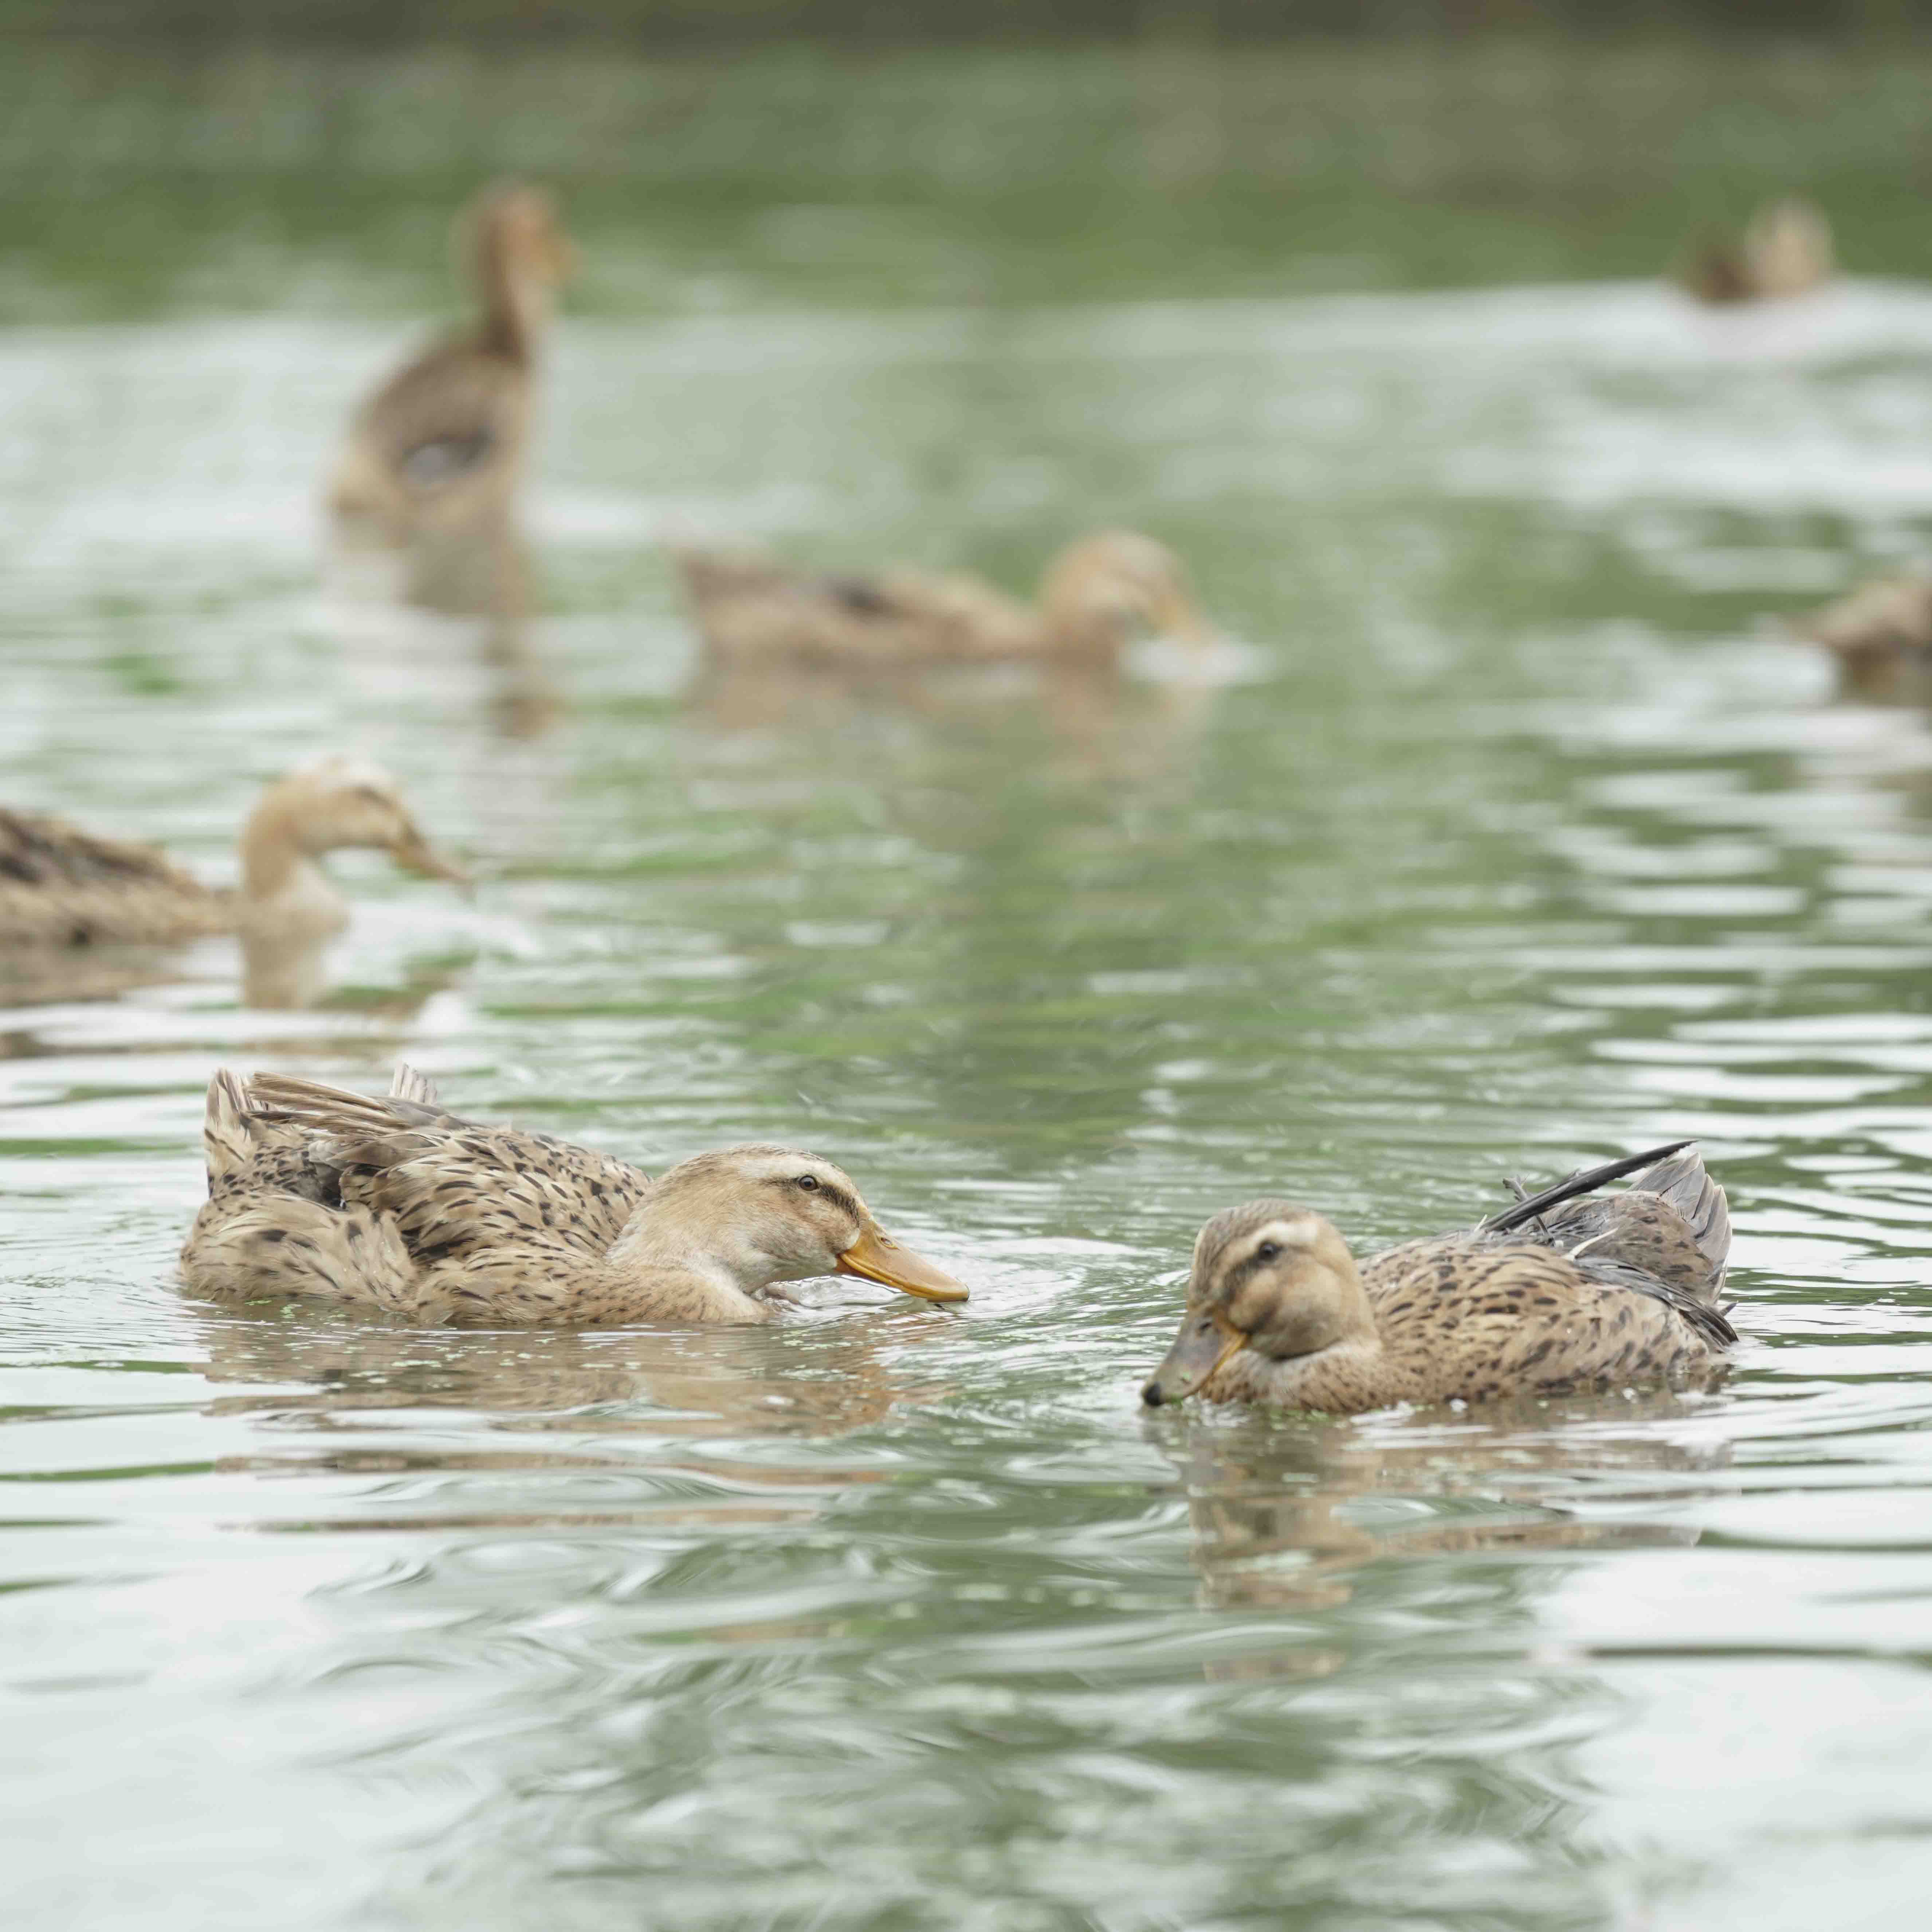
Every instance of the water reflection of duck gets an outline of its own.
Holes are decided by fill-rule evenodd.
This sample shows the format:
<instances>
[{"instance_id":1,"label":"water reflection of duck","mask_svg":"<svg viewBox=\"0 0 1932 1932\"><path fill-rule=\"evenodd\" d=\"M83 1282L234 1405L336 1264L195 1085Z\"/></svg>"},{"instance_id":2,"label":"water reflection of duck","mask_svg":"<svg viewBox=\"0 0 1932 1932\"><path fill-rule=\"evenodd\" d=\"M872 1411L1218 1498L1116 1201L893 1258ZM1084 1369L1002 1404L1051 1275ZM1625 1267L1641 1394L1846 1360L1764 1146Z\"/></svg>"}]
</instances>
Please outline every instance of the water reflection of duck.
<instances>
[{"instance_id":1,"label":"water reflection of duck","mask_svg":"<svg viewBox=\"0 0 1932 1932\"><path fill-rule=\"evenodd\" d=\"M58 818L0 811L0 943L60 946L114 943L160 944L236 932L269 945L328 938L346 925L348 908L316 861L331 850L362 848L386 850L400 866L427 876L463 881L466 875L430 848L392 777L374 764L331 757L303 767L266 788L244 824L239 840L242 874L238 891L206 886L152 847L100 838Z\"/></svg>"},{"instance_id":2,"label":"water reflection of duck","mask_svg":"<svg viewBox=\"0 0 1932 1932\"><path fill-rule=\"evenodd\" d=\"M1696 299L1711 305L1730 305L1806 293L1829 281L1835 272L1834 248L1829 221L1815 203L1795 196L1765 206L1755 214L1739 238L1707 236L1692 246L1673 272L1674 280Z\"/></svg>"},{"instance_id":3,"label":"water reflection of duck","mask_svg":"<svg viewBox=\"0 0 1932 1932\"><path fill-rule=\"evenodd\" d=\"M1193 1431L1180 1459L1193 1536L1193 1555L1208 1601L1220 1608L1326 1607L1346 1601L1352 1593L1346 1574L1384 1557L1695 1542L1696 1528L1679 1524L1581 1519L1544 1494L1568 1495L1568 1474L1610 1469L1696 1471L1720 1466L1730 1453L1724 1445L1694 1446L1631 1430L1646 1421L1645 1412L1618 1396L1598 1419L1616 1425L1612 1440L1590 1426L1588 1401L1578 1403L1580 1432L1551 1431L1546 1414L1487 1411L1448 1434L1438 1426L1411 1426L1398 1436L1319 1431ZM1416 1500L1421 1508L1364 1521L1361 1504L1378 1496Z\"/></svg>"},{"instance_id":4,"label":"water reflection of duck","mask_svg":"<svg viewBox=\"0 0 1932 1932\"><path fill-rule=\"evenodd\" d=\"M1036 606L1028 606L976 576L896 569L874 576L817 574L767 556L680 548L672 553L710 662L715 666L789 662L851 672L888 674L927 665L1054 661L1113 665L1139 628L1169 633L1192 646L1209 640L1180 560L1165 544L1132 532L1108 530L1089 536L1061 552L1044 573Z\"/></svg>"},{"instance_id":5,"label":"water reflection of duck","mask_svg":"<svg viewBox=\"0 0 1932 1932\"><path fill-rule=\"evenodd\" d=\"M1274 1199L1250 1202L1210 1220L1197 1239L1181 1333L1142 1393L1150 1406L1199 1394L1208 1398L1349 1413L1389 1405L1559 1394L1646 1382L1707 1381L1737 1336L1718 1303L1731 1230L1726 1198L1686 1142L1588 1170L1526 1200L1466 1232L1408 1243L1357 1263L1334 1226L1308 1209ZM1590 1199L1605 1182L1645 1168L1624 1192Z\"/></svg>"},{"instance_id":6,"label":"water reflection of duck","mask_svg":"<svg viewBox=\"0 0 1932 1932\"><path fill-rule=\"evenodd\" d=\"M704 1525L737 1528L815 1516L839 1491L890 1480L887 1471L816 1455L806 1461L730 1450L734 1442L824 1441L878 1422L901 1402L930 1400L936 1388L905 1378L884 1358L880 1325L828 1322L780 1330L728 1328L681 1330L462 1332L383 1327L310 1306L292 1322L283 1313L235 1309L202 1320L203 1376L225 1388L208 1402L210 1414L270 1420L270 1432L219 1466L272 1475L478 1475L484 1484L445 1484L399 1504L383 1485L360 1496L335 1516L339 1528ZM486 1425L453 1448L446 1429L425 1433L406 1418L421 1411L461 1412ZM522 1486L514 1511L485 1485L491 1475L535 1472L544 1486Z\"/></svg>"},{"instance_id":7,"label":"water reflection of duck","mask_svg":"<svg viewBox=\"0 0 1932 1932\"><path fill-rule=\"evenodd\" d=\"M435 344L386 381L358 410L328 485L328 504L338 518L396 544L436 530L470 524L506 506L520 479L530 438L539 356L558 289L570 273L575 255L548 195L526 186L509 185L486 190L458 221L455 238L482 298L478 322Z\"/></svg>"},{"instance_id":8,"label":"water reflection of duck","mask_svg":"<svg viewBox=\"0 0 1932 1932\"><path fill-rule=\"evenodd\" d=\"M594 1326L656 1321L761 1322L773 1318L781 1282L843 1273L937 1301L960 1301L968 1292L941 1270L886 1237L844 1173L820 1156L764 1144L716 1150L689 1158L654 1182L628 1162L542 1134L467 1121L441 1109L425 1077L402 1066L389 1097L377 1099L289 1076L258 1076L245 1084L224 1070L211 1082L204 1137L210 1192L182 1252L182 1272L190 1292L224 1300L314 1295L439 1325Z\"/></svg>"}]
</instances>

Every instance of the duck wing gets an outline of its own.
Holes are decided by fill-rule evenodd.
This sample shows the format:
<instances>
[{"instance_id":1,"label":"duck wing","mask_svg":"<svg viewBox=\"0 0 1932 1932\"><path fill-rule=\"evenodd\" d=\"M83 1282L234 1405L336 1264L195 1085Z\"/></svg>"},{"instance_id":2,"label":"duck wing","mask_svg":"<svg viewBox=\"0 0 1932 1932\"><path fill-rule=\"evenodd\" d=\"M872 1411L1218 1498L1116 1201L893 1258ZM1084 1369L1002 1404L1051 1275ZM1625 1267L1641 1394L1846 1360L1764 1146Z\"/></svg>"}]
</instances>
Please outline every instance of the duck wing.
<instances>
[{"instance_id":1,"label":"duck wing","mask_svg":"<svg viewBox=\"0 0 1932 1932\"><path fill-rule=\"evenodd\" d=\"M891 669L936 662L992 662L1038 653L1042 634L1034 612L980 580L964 574L938 575L903 569L877 574L825 574L807 572L759 553L706 550L686 547L673 550L672 558L706 645L716 656L726 658L787 658L804 663Z\"/></svg>"},{"instance_id":2,"label":"duck wing","mask_svg":"<svg viewBox=\"0 0 1932 1932\"><path fill-rule=\"evenodd\" d=\"M520 440L530 390L530 370L514 358L488 352L470 338L458 338L434 346L390 379L365 403L358 418L357 434L374 446L387 466L412 490L427 495L481 472L500 455L514 449Z\"/></svg>"},{"instance_id":3,"label":"duck wing","mask_svg":"<svg viewBox=\"0 0 1932 1932\"><path fill-rule=\"evenodd\" d=\"M206 886L152 846L100 838L55 816L19 813L0 807L0 939L68 944L122 940L152 942L231 928L234 918L230 896Z\"/></svg>"},{"instance_id":4,"label":"duck wing","mask_svg":"<svg viewBox=\"0 0 1932 1932\"><path fill-rule=\"evenodd\" d=\"M336 1173L341 1199L393 1218L411 1256L419 1265L487 1253L508 1245L533 1241L601 1258L649 1191L649 1176L617 1157L539 1132L464 1120L429 1101L398 1095L376 1098L287 1076L257 1075L247 1085L248 1106L269 1122L302 1130L321 1161Z\"/></svg>"},{"instance_id":5,"label":"duck wing","mask_svg":"<svg viewBox=\"0 0 1932 1932\"><path fill-rule=\"evenodd\" d=\"M1492 1239L1502 1236L1556 1247L1588 1265L1613 1265L1639 1274L1710 1306L1722 1289L1732 1232L1727 1202L1722 1189L1711 1178L1693 1144L1682 1142L1585 1170L1484 1220L1475 1233ZM1605 1197L1598 1192L1610 1180L1634 1175L1626 1190Z\"/></svg>"},{"instance_id":6,"label":"duck wing","mask_svg":"<svg viewBox=\"0 0 1932 1932\"><path fill-rule=\"evenodd\" d=\"M1737 1334L1718 1309L1684 1290L1618 1262L1594 1262L1538 1243L1474 1232L1414 1242L1371 1258L1362 1270L1386 1354L1418 1400L1485 1400L1519 1394L1553 1395L1709 1372Z\"/></svg>"}]
</instances>

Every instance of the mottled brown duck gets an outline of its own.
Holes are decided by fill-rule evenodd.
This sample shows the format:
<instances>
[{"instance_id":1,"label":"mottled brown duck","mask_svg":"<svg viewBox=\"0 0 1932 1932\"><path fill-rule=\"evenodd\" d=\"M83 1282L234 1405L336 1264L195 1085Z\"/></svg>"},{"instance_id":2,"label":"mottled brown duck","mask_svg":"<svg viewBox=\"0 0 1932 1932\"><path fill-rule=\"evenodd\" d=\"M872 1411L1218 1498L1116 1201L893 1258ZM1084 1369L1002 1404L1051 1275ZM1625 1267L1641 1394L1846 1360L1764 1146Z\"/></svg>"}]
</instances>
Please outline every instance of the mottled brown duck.
<instances>
[{"instance_id":1,"label":"mottled brown duck","mask_svg":"<svg viewBox=\"0 0 1932 1932\"><path fill-rule=\"evenodd\" d=\"M266 787L244 824L239 842L242 879L238 890L207 886L150 846L100 838L55 817L0 811L0 944L172 944L205 935L238 933L281 941L326 939L346 924L348 908L317 862L330 850L356 848L381 849L407 870L463 883L466 875L431 848L393 778L378 766L333 756L314 763Z\"/></svg>"},{"instance_id":2,"label":"mottled brown duck","mask_svg":"<svg viewBox=\"0 0 1932 1932\"><path fill-rule=\"evenodd\" d=\"M182 1252L188 1292L218 1300L314 1296L426 1325L576 1327L644 1323L763 1322L773 1318L785 1282L842 1273L938 1302L965 1300L966 1288L884 1233L848 1175L822 1156L766 1143L727 1148L694 1155L654 1180L626 1160L541 1133L466 1120L442 1110L425 1077L405 1066L380 1100L287 1076L217 1074L209 1089L203 1138L210 1190Z\"/></svg>"},{"instance_id":3,"label":"mottled brown duck","mask_svg":"<svg viewBox=\"0 0 1932 1932\"><path fill-rule=\"evenodd\" d=\"M1708 236L1689 248L1673 272L1675 280L1696 299L1710 305L1730 305L1797 296L1818 288L1832 279L1837 267L1832 232L1828 219L1816 205L1802 197L1790 197L1760 208L1737 239Z\"/></svg>"},{"instance_id":4,"label":"mottled brown duck","mask_svg":"<svg viewBox=\"0 0 1932 1932\"><path fill-rule=\"evenodd\" d=\"M1357 1262L1334 1224L1310 1209L1278 1199L1258 1200L1217 1214L1198 1236L1180 1334L1142 1394L1149 1406L1201 1396L1346 1414L1388 1406L1558 1395L1650 1382L1702 1384L1712 1378L1736 1335L1720 1301L1731 1230L1726 1201L1688 1143L1680 1143L1578 1174L1463 1232L1410 1242ZM1591 1198L1605 1183L1643 1168L1622 1192Z\"/></svg>"},{"instance_id":5,"label":"mottled brown duck","mask_svg":"<svg viewBox=\"0 0 1932 1932\"><path fill-rule=\"evenodd\" d=\"M559 290L574 266L574 253L548 195L530 187L508 184L484 191L458 220L456 250L476 285L482 310L476 323L434 343L383 383L356 411L328 488L329 508L343 521L398 544L428 532L467 527L507 508L520 479L531 436L542 349Z\"/></svg>"},{"instance_id":6,"label":"mottled brown duck","mask_svg":"<svg viewBox=\"0 0 1932 1932\"><path fill-rule=\"evenodd\" d=\"M1112 666L1137 634L1168 634L1197 649L1210 642L1180 560L1162 543L1132 532L1104 530L1062 550L1044 573L1036 604L1029 606L971 574L934 574L902 568L874 575L819 574L766 556L679 548L671 553L706 652L714 664L736 666L784 662L832 670L885 672L951 664L1048 661Z\"/></svg>"}]
</instances>

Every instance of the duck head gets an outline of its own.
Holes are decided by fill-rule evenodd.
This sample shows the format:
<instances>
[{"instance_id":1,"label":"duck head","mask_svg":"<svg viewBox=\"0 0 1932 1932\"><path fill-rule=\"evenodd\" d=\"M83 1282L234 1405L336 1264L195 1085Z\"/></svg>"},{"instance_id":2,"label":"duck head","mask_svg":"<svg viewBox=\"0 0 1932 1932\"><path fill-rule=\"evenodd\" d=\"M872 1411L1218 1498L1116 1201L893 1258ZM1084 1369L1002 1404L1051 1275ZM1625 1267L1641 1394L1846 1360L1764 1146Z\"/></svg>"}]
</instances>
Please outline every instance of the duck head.
<instances>
[{"instance_id":1,"label":"duck head","mask_svg":"<svg viewBox=\"0 0 1932 1932\"><path fill-rule=\"evenodd\" d=\"M723 1273L742 1292L752 1294L775 1282L842 1274L870 1280L925 1300L952 1303L967 1300L969 1290L938 1266L892 1240L882 1230L848 1174L825 1157L778 1144L754 1144L710 1150L682 1162L658 1178L611 1253L613 1259Z\"/></svg>"},{"instance_id":2,"label":"duck head","mask_svg":"<svg viewBox=\"0 0 1932 1932\"><path fill-rule=\"evenodd\" d=\"M363 760L332 755L303 766L267 788L244 827L242 842L244 885L252 892L273 892L291 863L337 850L362 848L386 850L400 866L418 874L469 886L469 874L435 850L418 824L394 778L381 766Z\"/></svg>"},{"instance_id":3,"label":"duck head","mask_svg":"<svg viewBox=\"0 0 1932 1932\"><path fill-rule=\"evenodd\" d=\"M1258 1358L1251 1367L1312 1354L1340 1342L1373 1338L1376 1331L1365 1290L1348 1245L1332 1222L1304 1206L1265 1198L1224 1211L1206 1223L1196 1240L1182 1328L1165 1358L1141 1391L1148 1406L1180 1401L1198 1392L1210 1394L1226 1371L1237 1370L1244 1354Z\"/></svg>"},{"instance_id":4,"label":"duck head","mask_svg":"<svg viewBox=\"0 0 1932 1932\"><path fill-rule=\"evenodd\" d=\"M573 275L579 252L563 228L553 198L538 188L510 182L487 188L472 202L459 224L460 249L467 257L472 274L485 294L487 326L507 336L502 346L527 350L535 332L548 316L557 290Z\"/></svg>"},{"instance_id":5,"label":"duck head","mask_svg":"<svg viewBox=\"0 0 1932 1932\"><path fill-rule=\"evenodd\" d=\"M1196 651L1212 643L1212 634L1196 604L1185 566L1173 551L1155 539L1130 531L1112 530L1094 532L1064 550L1049 567L1041 586L1040 606L1047 625L1059 642L1100 655L1114 656L1138 632L1172 637Z\"/></svg>"}]
</instances>

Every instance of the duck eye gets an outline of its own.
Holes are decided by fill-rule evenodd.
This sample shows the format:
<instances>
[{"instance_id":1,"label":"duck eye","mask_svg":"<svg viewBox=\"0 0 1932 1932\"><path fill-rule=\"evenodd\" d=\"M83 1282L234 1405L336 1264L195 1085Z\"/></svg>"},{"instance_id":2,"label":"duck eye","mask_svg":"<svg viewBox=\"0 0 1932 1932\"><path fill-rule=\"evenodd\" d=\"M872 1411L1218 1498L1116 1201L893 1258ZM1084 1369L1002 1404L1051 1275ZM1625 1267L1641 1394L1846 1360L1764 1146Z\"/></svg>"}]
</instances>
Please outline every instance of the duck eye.
<instances>
[{"instance_id":1,"label":"duck eye","mask_svg":"<svg viewBox=\"0 0 1932 1932\"><path fill-rule=\"evenodd\" d=\"M1280 1258L1282 1252L1281 1244L1271 1241L1267 1241L1260 1244L1255 1251L1255 1258L1265 1264L1271 1263Z\"/></svg>"},{"instance_id":2,"label":"duck eye","mask_svg":"<svg viewBox=\"0 0 1932 1932\"><path fill-rule=\"evenodd\" d=\"M794 1184L800 1189L807 1191L815 1191L820 1187L820 1183L816 1177L810 1173L796 1177Z\"/></svg>"}]
</instances>

